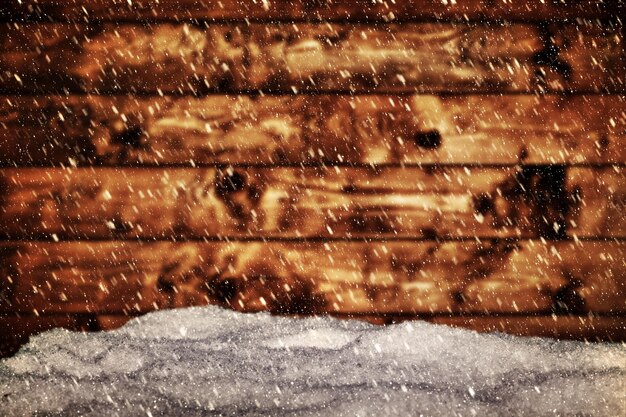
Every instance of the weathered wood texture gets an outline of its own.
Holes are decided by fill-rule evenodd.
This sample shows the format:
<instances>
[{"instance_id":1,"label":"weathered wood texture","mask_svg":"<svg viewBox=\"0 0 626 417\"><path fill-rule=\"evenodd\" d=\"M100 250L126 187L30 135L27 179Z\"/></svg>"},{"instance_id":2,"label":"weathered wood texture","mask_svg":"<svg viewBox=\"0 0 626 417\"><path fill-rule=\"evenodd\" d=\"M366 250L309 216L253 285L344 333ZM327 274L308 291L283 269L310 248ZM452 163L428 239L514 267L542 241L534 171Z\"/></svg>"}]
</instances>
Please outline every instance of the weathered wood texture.
<instances>
[{"instance_id":1,"label":"weathered wood texture","mask_svg":"<svg viewBox=\"0 0 626 417\"><path fill-rule=\"evenodd\" d=\"M626 236L626 169L613 167L593 171L575 168L570 170L567 177L566 186L570 192L572 205L571 209L569 227L571 234L579 236Z\"/></svg>"},{"instance_id":2,"label":"weathered wood texture","mask_svg":"<svg viewBox=\"0 0 626 417\"><path fill-rule=\"evenodd\" d=\"M161 0L157 2L144 0L125 1L119 0L83 0L79 3L63 0L5 0L0 6L0 17L7 19L81 20L157 19L178 20L189 19L266 20L270 21L296 19L317 20L360 20L385 22L412 19L509 19L542 20L547 18L562 19L582 17L591 18L612 18L623 7L620 0L603 0L569 1L565 2L534 0L515 2L472 0L453 1L431 0L381 1L361 0L326 0L322 1L304 0L223 0L218 2L209 0Z\"/></svg>"},{"instance_id":3,"label":"weathered wood texture","mask_svg":"<svg viewBox=\"0 0 626 417\"><path fill-rule=\"evenodd\" d=\"M55 0L9 0L0 3L0 147L0 239L13 239L0 243L0 354L25 340L28 335L54 326L91 330L115 328L132 316L157 309L214 303L244 311L266 310L283 314L330 313L382 323L415 317L482 330L594 340L626 340L626 173L625 66L621 1L558 2L554 1L501 2L417 0L372 2L368 0L305 1L85 0L78 3ZM168 242L188 237L194 242Z\"/></svg>"},{"instance_id":4,"label":"weathered wood texture","mask_svg":"<svg viewBox=\"0 0 626 417\"><path fill-rule=\"evenodd\" d=\"M348 164L475 164L626 163L626 100L621 96L534 96L518 95L440 96L426 95L404 96L309 96L210 96L202 98L182 97L68 96L0 97L0 164L7 166L84 165L252 164L257 165L313 163Z\"/></svg>"},{"instance_id":5,"label":"weathered wood texture","mask_svg":"<svg viewBox=\"0 0 626 417\"><path fill-rule=\"evenodd\" d=\"M549 166L520 168L355 168L335 167L222 169L218 168L139 169L135 168L49 168L0 170L0 235L6 238L42 238L63 239L126 238L285 237L290 238L313 237L351 238L360 237L543 237L551 239L564 238L570 230L576 236L626 237L626 224L623 217L626 188L623 169L613 167L604 169L582 168L571 169Z\"/></svg>"},{"instance_id":6,"label":"weathered wood texture","mask_svg":"<svg viewBox=\"0 0 626 417\"><path fill-rule=\"evenodd\" d=\"M298 90L397 91L469 91L588 90L592 91L623 90L625 79L624 56L620 29L611 26L567 25L538 28L531 25L505 25L501 26L418 24L419 25L357 26L336 25L250 26L251 36L249 45L251 65L246 78L253 88L280 90L291 88Z\"/></svg>"},{"instance_id":7,"label":"weathered wood texture","mask_svg":"<svg viewBox=\"0 0 626 417\"><path fill-rule=\"evenodd\" d=\"M250 24L210 25L166 24L145 25L131 24L35 24L5 23L0 30L0 81L3 92L64 92L68 91L201 93L211 91L256 90L290 92L303 90L356 92L391 91L395 92L480 91L624 91L625 70L621 26L597 23L538 26L527 24L499 25L451 24L408 24L379 26L358 24Z\"/></svg>"},{"instance_id":8,"label":"weathered wood texture","mask_svg":"<svg viewBox=\"0 0 626 417\"><path fill-rule=\"evenodd\" d=\"M164 24L155 26L114 24L97 25L43 24L4 24L0 36L0 83L5 91L50 91L61 92L66 89L92 91L120 91L126 93L141 91L158 92L196 91L200 88L217 88L221 85L241 86L239 78L243 69L244 40L240 30L233 26L220 26L198 27L187 25Z\"/></svg>"},{"instance_id":9,"label":"weathered wood texture","mask_svg":"<svg viewBox=\"0 0 626 417\"><path fill-rule=\"evenodd\" d=\"M569 313L580 314L588 312L616 314L626 312L626 246L619 242L547 242L539 240L522 241L417 242L321 242L299 243L274 242L154 243L122 242L6 243L2 245L2 262L0 311L44 314L55 313L134 313L157 309L216 303L244 311L270 310L276 313L427 313Z\"/></svg>"}]
</instances>

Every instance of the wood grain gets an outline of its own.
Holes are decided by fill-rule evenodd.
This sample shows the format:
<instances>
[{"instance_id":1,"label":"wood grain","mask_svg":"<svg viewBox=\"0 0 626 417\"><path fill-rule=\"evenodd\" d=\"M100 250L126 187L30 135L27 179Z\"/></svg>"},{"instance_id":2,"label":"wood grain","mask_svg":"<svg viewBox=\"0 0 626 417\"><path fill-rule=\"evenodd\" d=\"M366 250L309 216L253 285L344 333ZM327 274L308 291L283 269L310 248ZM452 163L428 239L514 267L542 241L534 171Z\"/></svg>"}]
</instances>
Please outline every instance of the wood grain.
<instances>
[{"instance_id":1,"label":"wood grain","mask_svg":"<svg viewBox=\"0 0 626 417\"><path fill-rule=\"evenodd\" d=\"M99 20L158 19L181 20L188 19L263 20L274 21L278 19L335 20L346 20L388 21L418 19L521 19L527 20L589 18L608 18L618 16L617 12L622 6L617 2L599 0L563 2L533 0L521 2L509 2L470 0L457 1L423 0L389 1L373 2L369 0L329 0L321 1L299 0L276 0L266 1L244 0L223 0L219 2L190 0L162 0L158 2L138 1L94 0L81 1L80 7L62 0L6 0L0 4L0 17L7 19L41 19L76 20L95 19Z\"/></svg>"},{"instance_id":2,"label":"wood grain","mask_svg":"<svg viewBox=\"0 0 626 417\"><path fill-rule=\"evenodd\" d=\"M246 96L216 95L205 97L46 96L23 97L9 96L0 97L0 164L6 166L103 165L240 164L253 165L315 163L340 164L477 164L626 163L626 102L622 96L540 96L512 95L446 96L425 95L403 96L384 95L355 97L322 95L250 97Z\"/></svg>"},{"instance_id":3,"label":"wood grain","mask_svg":"<svg viewBox=\"0 0 626 417\"><path fill-rule=\"evenodd\" d=\"M224 86L240 85L237 79L241 77L244 42L240 28L233 26L214 25L202 27L185 24L134 25L128 24L59 24L42 23L3 25L0 31L0 83L4 91L29 92L45 92L88 91L96 93L109 92L148 92L193 93L202 90L219 89Z\"/></svg>"},{"instance_id":4,"label":"wood grain","mask_svg":"<svg viewBox=\"0 0 626 417\"><path fill-rule=\"evenodd\" d=\"M572 207L570 213L569 228L574 236L626 236L626 170L622 167L607 167L594 171L577 168L569 170L567 178L567 186L571 197Z\"/></svg>"},{"instance_id":5,"label":"wood grain","mask_svg":"<svg viewBox=\"0 0 626 417\"><path fill-rule=\"evenodd\" d=\"M493 25L423 23L379 26L358 24L261 24L199 25L165 23L150 25L99 23L95 24L15 23L3 25L0 31L0 81L4 92L65 93L69 91L96 92L199 94L218 91L256 91L297 92L305 90L351 92L403 92L576 91L624 91L625 67L620 26L596 23L541 26L527 24Z\"/></svg>"},{"instance_id":6,"label":"wood grain","mask_svg":"<svg viewBox=\"0 0 626 417\"><path fill-rule=\"evenodd\" d=\"M538 27L524 24L495 26L467 25L419 24L377 26L369 25L326 25L300 25L250 26L251 38L249 45L251 63L247 81L253 88L282 91L286 90L395 91L477 91L582 90L586 91L623 90L625 69L621 33L618 26L575 25Z\"/></svg>"},{"instance_id":7,"label":"wood grain","mask_svg":"<svg viewBox=\"0 0 626 417\"><path fill-rule=\"evenodd\" d=\"M122 242L6 243L2 245L2 275L0 311L10 312L115 314L143 312L157 309L217 303L243 311L269 310L276 313L303 314L322 312L375 314L492 313L622 313L626 310L625 247L623 243L594 241L545 243L539 240L526 241L412 242L320 242L298 243L274 242L154 243Z\"/></svg>"},{"instance_id":8,"label":"wood grain","mask_svg":"<svg viewBox=\"0 0 626 417\"><path fill-rule=\"evenodd\" d=\"M0 291L0 356L12 351L30 335L57 325L77 330L111 329L146 311L212 303L240 310L294 315L327 314L359 318L382 324L421 316L435 322L487 331L593 340L626 341L626 145L625 65L621 2L494 1L246 0L81 1L79 5L59 0L0 1L0 212Z\"/></svg>"},{"instance_id":9,"label":"wood grain","mask_svg":"<svg viewBox=\"0 0 626 417\"><path fill-rule=\"evenodd\" d=\"M278 168L175 168L171 169L103 168L70 168L4 169L0 171L0 236L13 239L36 238L59 239L148 238L281 237L285 238L324 237L332 238L381 237L530 237L561 238L566 236L566 216L577 204L567 192L564 184L566 173L564 167L546 167L472 168L356 168L334 167ZM605 229L603 235L621 234L619 229ZM588 227L585 216L578 218L578 227ZM602 194L597 198L612 199L613 194ZM589 175L605 174L588 168ZM623 188L614 189L614 195L623 192Z\"/></svg>"}]
</instances>

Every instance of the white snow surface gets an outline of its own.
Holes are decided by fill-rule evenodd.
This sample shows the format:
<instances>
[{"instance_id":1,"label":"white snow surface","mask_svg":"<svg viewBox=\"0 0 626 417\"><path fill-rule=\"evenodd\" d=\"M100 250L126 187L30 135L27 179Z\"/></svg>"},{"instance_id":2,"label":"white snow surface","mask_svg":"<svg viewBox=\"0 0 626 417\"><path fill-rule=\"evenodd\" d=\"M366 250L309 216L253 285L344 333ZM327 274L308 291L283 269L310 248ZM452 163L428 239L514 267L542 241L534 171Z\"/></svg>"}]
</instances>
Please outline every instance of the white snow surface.
<instances>
[{"instance_id":1,"label":"white snow surface","mask_svg":"<svg viewBox=\"0 0 626 417\"><path fill-rule=\"evenodd\" d=\"M383 327L360 322L325 318L292 319L261 314L243 314L216 307L205 307L156 312L130 321L125 327L109 332L83 333L57 329L36 336L14 356L0 362L0 416L260 416L495 416L626 416L626 347L622 344L595 344L472 332L418 321Z\"/></svg>"}]
</instances>

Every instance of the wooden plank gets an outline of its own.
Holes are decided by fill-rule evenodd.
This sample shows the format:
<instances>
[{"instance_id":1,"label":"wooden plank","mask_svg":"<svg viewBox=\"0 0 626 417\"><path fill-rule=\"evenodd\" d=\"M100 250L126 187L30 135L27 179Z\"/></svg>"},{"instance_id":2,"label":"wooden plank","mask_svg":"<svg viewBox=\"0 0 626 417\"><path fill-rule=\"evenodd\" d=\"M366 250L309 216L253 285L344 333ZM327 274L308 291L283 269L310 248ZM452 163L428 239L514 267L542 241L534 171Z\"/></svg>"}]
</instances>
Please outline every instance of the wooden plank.
<instances>
[{"instance_id":1,"label":"wooden plank","mask_svg":"<svg viewBox=\"0 0 626 417\"><path fill-rule=\"evenodd\" d=\"M277 313L300 314L330 312L346 314L534 313L615 314L626 312L625 244L620 242L589 241L579 242L530 241L410 242L271 242L149 243L110 241L104 242L34 242L6 243L2 245L0 311L44 314L57 313L131 314L159 309L216 303L244 311L270 310Z\"/></svg>"},{"instance_id":2,"label":"wooden plank","mask_svg":"<svg viewBox=\"0 0 626 417\"><path fill-rule=\"evenodd\" d=\"M593 341L626 342L626 317L569 316L555 316L551 317L539 316L535 317L519 316L517 317L439 317L431 319L434 323L466 328L482 332L500 332L523 336L530 336L551 337L559 339L567 339Z\"/></svg>"},{"instance_id":3,"label":"wooden plank","mask_svg":"<svg viewBox=\"0 0 626 417\"><path fill-rule=\"evenodd\" d=\"M193 93L198 91L233 87L241 84L236 80L241 77L244 45L240 27L217 25L202 27L185 24L132 25L128 24L4 24L0 30L0 82L3 91L32 92L61 92L72 91L109 92L113 91L127 93L148 91L154 93L165 91L175 93Z\"/></svg>"},{"instance_id":4,"label":"wooden plank","mask_svg":"<svg viewBox=\"0 0 626 417\"><path fill-rule=\"evenodd\" d=\"M177 168L167 169L109 168L70 168L0 169L0 236L13 239L36 238L59 239L148 238L263 237L300 238L305 237L330 237L334 238L379 237L533 237L560 238L566 236L565 218L568 196L563 185L566 171L560 167L518 168L400 168L394 167L372 168L320 167L290 168Z\"/></svg>"},{"instance_id":5,"label":"wooden plank","mask_svg":"<svg viewBox=\"0 0 626 417\"><path fill-rule=\"evenodd\" d=\"M522 24L497 26L421 24L375 26L369 25L299 25L250 26L251 38L249 45L251 63L247 81L255 89L283 91L290 89L297 91L310 90L369 91L478 91L581 90L586 91L623 90L625 68L620 28L616 26L586 25L549 26L539 29L535 26Z\"/></svg>"},{"instance_id":6,"label":"wooden plank","mask_svg":"<svg viewBox=\"0 0 626 417\"><path fill-rule=\"evenodd\" d=\"M520 19L528 20L583 18L606 18L620 16L615 12L621 8L617 2L596 0L577 2L560 2L535 0L520 2L486 2L478 0L449 1L433 0L417 0L373 2L369 0L329 0L321 2L305 0L275 0L267 1L243 0L223 0L215 4L209 1L185 0L136 1L94 0L82 1L80 7L62 0L6 0L0 4L0 17L7 19L38 19L79 20L90 19L107 20L130 19L164 19L177 20L192 19L259 20L296 19L316 20L339 19L377 21L388 21L418 19Z\"/></svg>"},{"instance_id":7,"label":"wooden plank","mask_svg":"<svg viewBox=\"0 0 626 417\"><path fill-rule=\"evenodd\" d=\"M567 25L553 25L543 31L544 49L538 54L533 57L535 63L541 67L535 70L537 75L545 84L549 90L572 89L580 88L601 91L606 88L623 91L626 83L626 50L623 39L625 32L621 23L616 25L600 26L593 26L583 29L579 26Z\"/></svg>"},{"instance_id":8,"label":"wooden plank","mask_svg":"<svg viewBox=\"0 0 626 417\"><path fill-rule=\"evenodd\" d=\"M151 25L115 24L6 23L0 31L0 80L4 92L34 92L41 93L77 91L87 92L200 93L220 91L251 91L262 90L283 92L316 91L367 92L509 91L623 91L625 69L620 27L595 23L542 27L527 24L491 25L425 23L377 26L360 24L265 24L196 25L163 23Z\"/></svg>"},{"instance_id":9,"label":"wooden plank","mask_svg":"<svg viewBox=\"0 0 626 417\"><path fill-rule=\"evenodd\" d=\"M567 177L567 186L570 196L569 223L568 227L572 235L581 236L597 236L626 237L626 169L617 166L593 170L577 168L569 169Z\"/></svg>"},{"instance_id":10,"label":"wooden plank","mask_svg":"<svg viewBox=\"0 0 626 417\"><path fill-rule=\"evenodd\" d=\"M626 100L621 96L555 96L497 95L443 96L425 95L403 96L268 96L260 97L216 95L200 98L186 97L64 96L0 97L0 164L7 166L90 165L246 164L250 165L312 163L347 164L459 164L626 163Z\"/></svg>"}]
</instances>

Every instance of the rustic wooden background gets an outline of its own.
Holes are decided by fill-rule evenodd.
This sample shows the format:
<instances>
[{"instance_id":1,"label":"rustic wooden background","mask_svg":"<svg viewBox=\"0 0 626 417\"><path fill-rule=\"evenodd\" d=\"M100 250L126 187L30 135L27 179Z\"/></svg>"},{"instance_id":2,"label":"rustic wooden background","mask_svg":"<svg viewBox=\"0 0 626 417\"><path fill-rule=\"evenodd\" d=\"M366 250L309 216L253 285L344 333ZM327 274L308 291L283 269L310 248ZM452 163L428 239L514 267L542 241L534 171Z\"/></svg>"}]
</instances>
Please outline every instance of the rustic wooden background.
<instances>
[{"instance_id":1,"label":"rustic wooden background","mask_svg":"<svg viewBox=\"0 0 626 417\"><path fill-rule=\"evenodd\" d=\"M626 107L622 1L610 1L298 0L131 0L8 0L0 3L0 336L0 354L10 354L33 333L56 326L93 330L115 328L134 316L157 309L216 303L243 311L267 310L282 314L330 314L382 323L418 318L481 330L593 340L626 340Z\"/></svg>"}]
</instances>

